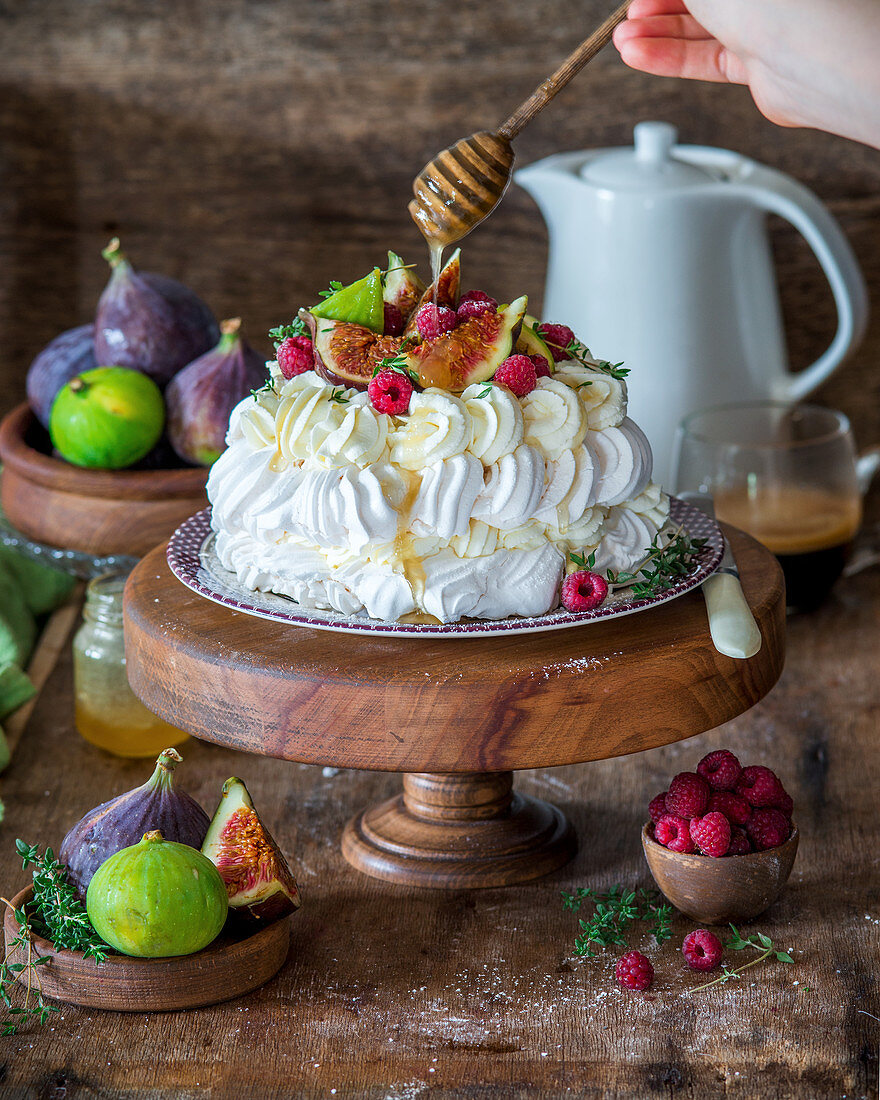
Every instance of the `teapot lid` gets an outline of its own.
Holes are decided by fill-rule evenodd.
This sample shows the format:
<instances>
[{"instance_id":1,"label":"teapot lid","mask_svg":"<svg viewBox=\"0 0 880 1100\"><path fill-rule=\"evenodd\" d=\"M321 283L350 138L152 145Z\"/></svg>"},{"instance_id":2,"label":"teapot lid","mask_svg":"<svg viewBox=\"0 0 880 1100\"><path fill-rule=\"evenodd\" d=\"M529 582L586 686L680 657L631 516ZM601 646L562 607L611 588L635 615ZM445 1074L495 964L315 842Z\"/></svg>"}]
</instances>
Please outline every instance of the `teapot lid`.
<instances>
[{"instance_id":1,"label":"teapot lid","mask_svg":"<svg viewBox=\"0 0 880 1100\"><path fill-rule=\"evenodd\" d=\"M703 186L708 182L715 181L715 177L705 170L671 155L678 136L676 127L668 123L647 120L634 126L634 147L612 150L587 161L579 173L581 179L596 186L611 189L646 190L672 190L695 186Z\"/></svg>"}]
</instances>

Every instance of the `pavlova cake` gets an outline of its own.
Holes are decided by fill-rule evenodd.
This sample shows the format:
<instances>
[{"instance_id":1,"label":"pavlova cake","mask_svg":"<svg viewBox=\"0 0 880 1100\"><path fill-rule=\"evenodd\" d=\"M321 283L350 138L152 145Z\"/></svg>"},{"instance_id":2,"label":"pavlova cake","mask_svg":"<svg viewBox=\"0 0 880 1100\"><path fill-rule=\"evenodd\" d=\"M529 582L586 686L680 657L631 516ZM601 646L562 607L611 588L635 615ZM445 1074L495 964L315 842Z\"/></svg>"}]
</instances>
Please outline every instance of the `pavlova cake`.
<instances>
[{"instance_id":1,"label":"pavlova cake","mask_svg":"<svg viewBox=\"0 0 880 1100\"><path fill-rule=\"evenodd\" d=\"M562 604L574 611L594 606L607 596L607 579L637 568L668 519L668 499L651 479L651 450L643 433L627 416L625 370L593 357L564 325L540 325L527 315L525 297L503 307L482 291L459 294L459 257L455 255L428 290L393 252L386 272L375 271L347 288L335 283L322 302L273 332L278 350L266 386L236 406L228 426L227 449L211 469L208 486L218 559L244 587L289 596L303 606L390 621L484 619L539 616Z\"/></svg>"}]
</instances>

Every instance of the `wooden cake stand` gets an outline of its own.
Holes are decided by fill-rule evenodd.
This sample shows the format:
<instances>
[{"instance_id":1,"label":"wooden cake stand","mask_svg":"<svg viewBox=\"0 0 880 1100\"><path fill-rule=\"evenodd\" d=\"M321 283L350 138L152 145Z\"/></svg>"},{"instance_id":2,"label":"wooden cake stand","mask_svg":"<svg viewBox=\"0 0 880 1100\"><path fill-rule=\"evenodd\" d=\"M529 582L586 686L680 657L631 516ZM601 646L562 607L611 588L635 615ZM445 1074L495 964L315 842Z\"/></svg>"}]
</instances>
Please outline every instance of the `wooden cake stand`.
<instances>
[{"instance_id":1,"label":"wooden cake stand","mask_svg":"<svg viewBox=\"0 0 880 1100\"><path fill-rule=\"evenodd\" d=\"M643 612L560 631L484 638L394 638L344 634L267 621L215 604L189 590L169 572L164 545L152 551L132 572L124 594L127 671L135 693L164 720L203 739L236 749L310 764L404 772L402 794L355 817L345 828L341 844L345 858L362 872L393 882L432 887L489 887L537 878L563 865L576 851L576 839L563 813L548 803L512 792L513 770L570 764L637 752L696 735L742 713L763 697L778 679L783 664L785 603L782 575L773 556L747 535L726 529L764 642L757 656L743 661L722 656L711 646L703 597L698 590Z\"/></svg>"}]
</instances>

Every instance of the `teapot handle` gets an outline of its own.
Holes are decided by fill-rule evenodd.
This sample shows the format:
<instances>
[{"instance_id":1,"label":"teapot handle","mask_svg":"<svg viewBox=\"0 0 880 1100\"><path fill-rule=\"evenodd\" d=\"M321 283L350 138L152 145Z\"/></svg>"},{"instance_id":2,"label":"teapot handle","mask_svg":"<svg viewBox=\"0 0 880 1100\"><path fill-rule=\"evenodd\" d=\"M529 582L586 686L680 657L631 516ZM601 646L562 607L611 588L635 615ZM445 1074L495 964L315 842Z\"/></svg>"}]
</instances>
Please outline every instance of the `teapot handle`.
<instances>
[{"instance_id":1,"label":"teapot handle","mask_svg":"<svg viewBox=\"0 0 880 1100\"><path fill-rule=\"evenodd\" d=\"M787 392L778 396L785 400L799 401L816 389L840 364L862 339L868 322L868 297L865 281L851 247L835 219L811 191L787 175L755 164L745 188L752 202L758 207L781 216L801 232L814 252L830 284L838 315L838 329L830 345L816 361L803 371L791 373L787 379Z\"/></svg>"}]
</instances>

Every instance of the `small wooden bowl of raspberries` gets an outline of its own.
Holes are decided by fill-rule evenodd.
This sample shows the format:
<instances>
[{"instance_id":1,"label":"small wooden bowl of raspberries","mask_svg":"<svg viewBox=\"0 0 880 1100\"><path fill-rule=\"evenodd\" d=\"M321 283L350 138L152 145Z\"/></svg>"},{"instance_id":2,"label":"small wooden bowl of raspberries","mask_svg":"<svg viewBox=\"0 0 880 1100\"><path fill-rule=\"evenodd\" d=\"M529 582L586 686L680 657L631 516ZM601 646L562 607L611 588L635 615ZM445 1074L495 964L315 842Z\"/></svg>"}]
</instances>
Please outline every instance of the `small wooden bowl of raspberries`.
<instances>
[{"instance_id":1,"label":"small wooden bowl of raspberries","mask_svg":"<svg viewBox=\"0 0 880 1100\"><path fill-rule=\"evenodd\" d=\"M674 777L667 791L654 797L649 806L651 821L642 828L642 844L648 866L659 889L676 908L699 923L716 925L749 920L759 915L777 899L786 884L796 856L799 834L791 819L793 804L777 775L762 765L743 767L733 753L724 749L709 753L698 763L696 772L682 772Z\"/></svg>"}]
</instances>

